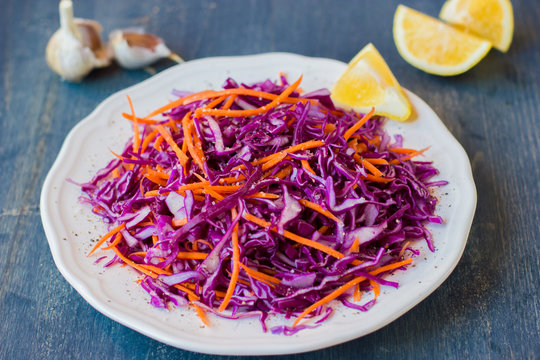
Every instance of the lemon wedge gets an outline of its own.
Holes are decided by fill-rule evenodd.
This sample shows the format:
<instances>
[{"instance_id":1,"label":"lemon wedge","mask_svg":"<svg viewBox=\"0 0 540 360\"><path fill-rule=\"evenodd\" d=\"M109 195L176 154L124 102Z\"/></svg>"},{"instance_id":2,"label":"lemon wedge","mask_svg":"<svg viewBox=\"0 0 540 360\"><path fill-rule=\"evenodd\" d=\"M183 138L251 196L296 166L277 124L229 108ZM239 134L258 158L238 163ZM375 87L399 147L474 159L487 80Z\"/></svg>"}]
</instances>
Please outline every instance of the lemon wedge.
<instances>
[{"instance_id":1,"label":"lemon wedge","mask_svg":"<svg viewBox=\"0 0 540 360\"><path fill-rule=\"evenodd\" d=\"M383 58L374 46L370 43L363 48L350 62L346 70L337 81L331 91L331 98L337 106L347 109L353 110L359 113L366 113L375 108L374 114L384 116L401 121L405 121L410 116L411 110L410 104L402 89Z\"/></svg>"},{"instance_id":2,"label":"lemon wedge","mask_svg":"<svg viewBox=\"0 0 540 360\"><path fill-rule=\"evenodd\" d=\"M439 17L447 22L460 27L492 42L493 47L503 52L507 51L512 41L514 26L514 20L512 6L509 0L448 0L442 7Z\"/></svg>"},{"instance_id":3,"label":"lemon wedge","mask_svg":"<svg viewBox=\"0 0 540 360\"><path fill-rule=\"evenodd\" d=\"M489 51L492 43L474 35L463 32L439 20L402 5L399 5L395 13L393 26L394 40L399 53L410 64L426 72L433 74L447 76L460 74L468 70L478 63Z\"/></svg>"}]
</instances>

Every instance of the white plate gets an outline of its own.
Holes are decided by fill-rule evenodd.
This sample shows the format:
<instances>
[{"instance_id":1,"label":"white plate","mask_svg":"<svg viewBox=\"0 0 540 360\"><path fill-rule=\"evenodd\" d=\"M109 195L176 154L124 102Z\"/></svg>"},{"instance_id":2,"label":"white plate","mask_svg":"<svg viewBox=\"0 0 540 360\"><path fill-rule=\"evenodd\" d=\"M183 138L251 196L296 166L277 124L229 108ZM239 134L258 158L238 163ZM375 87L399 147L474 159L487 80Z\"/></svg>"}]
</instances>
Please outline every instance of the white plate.
<instances>
[{"instance_id":1,"label":"white plate","mask_svg":"<svg viewBox=\"0 0 540 360\"><path fill-rule=\"evenodd\" d=\"M127 94L134 100L136 114L145 114L172 98L171 89L195 91L220 88L228 76L243 82L255 82L268 78L277 79L280 72L285 72L290 80L303 74L302 88L308 91L331 86L347 65L331 59L311 58L285 53L271 53L250 56L209 58L197 60L173 67L141 83L119 92L108 98L70 132L43 185L40 204L42 221L55 263L62 274L89 304L108 317L154 339L176 347L203 353L237 355L285 354L319 349L360 337L383 327L409 310L435 290L449 275L461 257L469 232L476 204L476 192L468 159L463 149L428 105L411 92L406 91L415 111L414 120L404 123L389 121L386 128L390 133L403 133L406 147L421 148L432 145L424 157L433 161L442 174L437 178L448 180L450 184L438 190L440 201L436 212L446 220L446 225L430 225L437 251L432 254L422 242L418 244L421 254L407 271L394 274L391 278L401 284L398 289L385 287L375 306L363 313L339 305L332 317L320 327L301 331L293 336L274 335L270 333L263 333L257 319L228 320L209 315L212 327L204 327L191 308L176 308L169 311L157 309L150 305L148 295L134 282L140 276L133 270L116 266L106 269L102 267L106 260L96 265L95 261L103 252L91 257L86 256L94 241L106 232L106 228L90 210L78 202L79 188L65 180L69 178L79 182L87 181L112 158L110 150L121 151L131 132L131 125L120 116L121 112L128 111ZM290 322L279 318L271 318L269 326Z\"/></svg>"}]
</instances>

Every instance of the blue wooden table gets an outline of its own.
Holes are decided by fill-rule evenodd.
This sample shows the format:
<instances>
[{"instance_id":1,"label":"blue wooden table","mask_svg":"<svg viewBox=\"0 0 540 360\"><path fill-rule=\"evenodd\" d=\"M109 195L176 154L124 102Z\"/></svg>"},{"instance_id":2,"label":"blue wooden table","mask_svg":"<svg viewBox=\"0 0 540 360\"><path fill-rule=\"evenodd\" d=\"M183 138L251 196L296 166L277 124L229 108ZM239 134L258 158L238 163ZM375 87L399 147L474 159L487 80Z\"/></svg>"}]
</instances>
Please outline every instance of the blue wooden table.
<instances>
[{"instance_id":1,"label":"blue wooden table","mask_svg":"<svg viewBox=\"0 0 540 360\"><path fill-rule=\"evenodd\" d=\"M540 357L539 317L540 169L540 45L540 8L535 0L514 1L515 27L514 41L508 53L493 51L472 70L461 76L446 78L429 75L411 67L398 54L392 39L392 18L398 1L285 1L156 1L79 1L75 2L75 15L100 20L106 33L115 28L139 26L164 38L169 46L187 60L213 56L236 55L281 51L348 61L368 42L375 43L402 85L419 95L435 110L470 156L478 192L478 205L467 247L459 265L443 285L419 305L386 327L365 337L323 350L287 357L297 359L359 359L444 358L531 359ZM42 183L68 131L110 94L148 78L148 71L124 71L116 66L94 72L80 84L63 82L47 68L43 53L48 39L58 26L56 1L2 0L0 14L0 185L0 351L0 359L213 359L219 357L192 353L162 344L114 322L92 308L71 287L55 267L40 221L39 196ZM411 0L403 3L436 17L443 1ZM158 72L173 64L164 60L154 66Z\"/></svg>"}]
</instances>

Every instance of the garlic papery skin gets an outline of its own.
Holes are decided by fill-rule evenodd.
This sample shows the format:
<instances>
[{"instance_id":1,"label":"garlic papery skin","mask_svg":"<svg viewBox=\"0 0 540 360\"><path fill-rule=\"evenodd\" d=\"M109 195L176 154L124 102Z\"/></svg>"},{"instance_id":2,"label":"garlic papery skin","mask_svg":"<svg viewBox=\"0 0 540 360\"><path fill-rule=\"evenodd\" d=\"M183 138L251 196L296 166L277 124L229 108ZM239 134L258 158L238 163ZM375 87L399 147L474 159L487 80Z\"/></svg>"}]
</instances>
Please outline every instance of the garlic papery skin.
<instances>
[{"instance_id":1,"label":"garlic papery skin","mask_svg":"<svg viewBox=\"0 0 540 360\"><path fill-rule=\"evenodd\" d=\"M91 20L81 19L77 19L73 17L73 5L71 0L61 0L59 5L60 23L60 27L52 36L47 44L46 53L46 60L51 69L66 80L76 82L80 81L84 77L93 69L97 67L103 67L110 64L110 55L107 49L102 45L100 37L101 27L97 22Z\"/></svg>"},{"instance_id":2,"label":"garlic papery skin","mask_svg":"<svg viewBox=\"0 0 540 360\"><path fill-rule=\"evenodd\" d=\"M146 33L138 29L130 29L128 30L116 30L111 33L109 38L110 40L109 45L114 57L120 66L129 69L134 69L143 68L162 58L170 58L178 62L184 62L179 56L171 52L162 39L154 35Z\"/></svg>"}]
</instances>

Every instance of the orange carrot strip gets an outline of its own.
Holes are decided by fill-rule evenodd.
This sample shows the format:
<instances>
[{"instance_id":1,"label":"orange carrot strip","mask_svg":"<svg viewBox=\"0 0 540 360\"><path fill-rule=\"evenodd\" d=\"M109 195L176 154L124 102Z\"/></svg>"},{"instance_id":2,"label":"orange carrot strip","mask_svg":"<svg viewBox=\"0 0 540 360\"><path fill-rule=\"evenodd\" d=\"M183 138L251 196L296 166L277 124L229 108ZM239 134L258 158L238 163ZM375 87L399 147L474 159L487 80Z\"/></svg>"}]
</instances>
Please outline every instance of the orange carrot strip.
<instances>
[{"instance_id":1,"label":"orange carrot strip","mask_svg":"<svg viewBox=\"0 0 540 360\"><path fill-rule=\"evenodd\" d=\"M210 327L210 324L207 318L205 311L194 302L196 299L193 297L189 295L188 294L188 299L189 299L194 308L196 313L203 323L204 324L209 327Z\"/></svg>"},{"instance_id":2,"label":"orange carrot strip","mask_svg":"<svg viewBox=\"0 0 540 360\"><path fill-rule=\"evenodd\" d=\"M345 132L343 136L346 142L349 138L351 138L349 137L355 133L353 132L355 132L369 120L373 114L374 110L374 106L369 113L366 114L356 123Z\"/></svg>"},{"instance_id":3,"label":"orange carrot strip","mask_svg":"<svg viewBox=\"0 0 540 360\"><path fill-rule=\"evenodd\" d=\"M253 277L258 277L267 281L271 283L277 284L281 284L281 280L269 275L258 271L248 267L242 263L240 263L240 266L245 270L247 274Z\"/></svg>"},{"instance_id":4,"label":"orange carrot strip","mask_svg":"<svg viewBox=\"0 0 540 360\"><path fill-rule=\"evenodd\" d=\"M161 122L161 120L147 119L142 118L131 115L126 113L122 113L122 116L126 119L130 121L136 121L140 124L152 125L157 123Z\"/></svg>"},{"instance_id":5,"label":"orange carrot strip","mask_svg":"<svg viewBox=\"0 0 540 360\"><path fill-rule=\"evenodd\" d=\"M185 167L189 159L185 153L180 149L173 139L170 133L161 125L156 125L156 129L171 148L176 154L182 166Z\"/></svg>"},{"instance_id":6,"label":"orange carrot strip","mask_svg":"<svg viewBox=\"0 0 540 360\"><path fill-rule=\"evenodd\" d=\"M327 246L317 242L300 236L285 230L283 236L298 243L314 248L330 255L339 259L345 256L343 254ZM247 220L252 222L264 228L269 228L271 224L270 223L244 211L243 217ZM277 230L275 227L270 229L272 231L277 232Z\"/></svg>"},{"instance_id":7,"label":"orange carrot strip","mask_svg":"<svg viewBox=\"0 0 540 360\"><path fill-rule=\"evenodd\" d=\"M214 108L221 103L229 96L225 95L224 95L219 97L207 104L204 108L208 109L212 109Z\"/></svg>"},{"instance_id":8,"label":"orange carrot strip","mask_svg":"<svg viewBox=\"0 0 540 360\"><path fill-rule=\"evenodd\" d=\"M113 169L112 174L113 178L116 178L120 176L118 168L114 168L116 169Z\"/></svg>"},{"instance_id":9,"label":"orange carrot strip","mask_svg":"<svg viewBox=\"0 0 540 360\"><path fill-rule=\"evenodd\" d=\"M223 110L227 110L230 109L230 108L236 99L238 95L230 95L226 102L225 103L222 108Z\"/></svg>"},{"instance_id":10,"label":"orange carrot strip","mask_svg":"<svg viewBox=\"0 0 540 360\"><path fill-rule=\"evenodd\" d=\"M149 133L149 134L145 136L144 140L142 141L141 148L141 153L145 153L144 152L147 148L152 140L154 139L158 132L155 128L154 130Z\"/></svg>"},{"instance_id":11,"label":"orange carrot strip","mask_svg":"<svg viewBox=\"0 0 540 360\"><path fill-rule=\"evenodd\" d=\"M205 193L206 193L210 195L216 199L221 201L222 200L225 198L224 196L209 188L206 188L204 189Z\"/></svg>"},{"instance_id":12,"label":"orange carrot strip","mask_svg":"<svg viewBox=\"0 0 540 360\"><path fill-rule=\"evenodd\" d=\"M380 158L364 158L364 160L374 165L388 165L388 161L384 159Z\"/></svg>"},{"instance_id":13,"label":"orange carrot strip","mask_svg":"<svg viewBox=\"0 0 540 360\"><path fill-rule=\"evenodd\" d=\"M252 165L256 166L267 162L273 158L277 154L281 152L290 153L294 153L298 151L308 150L317 147L323 146L325 143L324 141L316 140L311 140L306 142L292 146L279 152L269 155L265 157L252 162ZM236 167L232 169L235 170L241 167Z\"/></svg>"},{"instance_id":14,"label":"orange carrot strip","mask_svg":"<svg viewBox=\"0 0 540 360\"><path fill-rule=\"evenodd\" d=\"M223 178L222 177L219 181L221 184L226 183L235 183L240 182L246 179L247 178L243 175L241 174L237 176L239 177L234 176Z\"/></svg>"},{"instance_id":15,"label":"orange carrot strip","mask_svg":"<svg viewBox=\"0 0 540 360\"><path fill-rule=\"evenodd\" d=\"M380 177L369 174L365 175L367 176L361 176L361 179L375 182L386 183L391 182L395 179L393 178L388 178Z\"/></svg>"},{"instance_id":16,"label":"orange carrot strip","mask_svg":"<svg viewBox=\"0 0 540 360\"><path fill-rule=\"evenodd\" d=\"M229 96L232 95L241 95L250 96L272 100L276 99L278 95L250 89L242 88L237 88L233 89L228 89L219 91L207 90L185 96L169 103L153 111L144 118L145 120L179 106L205 99L219 97L225 95ZM287 97L281 100L281 102L286 103L295 103L300 102L305 103L309 102L313 104L317 104L318 100L308 99L304 99L292 97Z\"/></svg>"},{"instance_id":17,"label":"orange carrot strip","mask_svg":"<svg viewBox=\"0 0 540 360\"><path fill-rule=\"evenodd\" d=\"M404 157L399 159L395 159L389 162L391 165L395 165L398 164L403 161L407 161L415 157L424 153L424 152L430 148L431 147L426 147L426 148L419 150Z\"/></svg>"},{"instance_id":18,"label":"orange carrot strip","mask_svg":"<svg viewBox=\"0 0 540 360\"><path fill-rule=\"evenodd\" d=\"M389 148L390 151L401 154L409 154L414 153L418 150L407 148Z\"/></svg>"},{"instance_id":19,"label":"orange carrot strip","mask_svg":"<svg viewBox=\"0 0 540 360\"><path fill-rule=\"evenodd\" d=\"M322 233L320 234L325 234L326 232L329 228L329 226L328 225L325 225L321 226L318 230L318 232Z\"/></svg>"},{"instance_id":20,"label":"orange carrot strip","mask_svg":"<svg viewBox=\"0 0 540 360\"><path fill-rule=\"evenodd\" d=\"M88 255L89 256L96 250L107 240L114 235L126 227L124 222L116 227L111 230L100 239L94 246L91 250Z\"/></svg>"},{"instance_id":21,"label":"orange carrot strip","mask_svg":"<svg viewBox=\"0 0 540 360\"><path fill-rule=\"evenodd\" d=\"M232 236L232 247L233 251L232 258L233 269L231 277L225 297L217 311L221 312L226 309L227 306L231 299L235 289L239 274L240 254L238 234L238 223L236 223L233 229ZM231 211L232 218L234 219L238 214L234 207Z\"/></svg>"},{"instance_id":22,"label":"orange carrot strip","mask_svg":"<svg viewBox=\"0 0 540 360\"><path fill-rule=\"evenodd\" d=\"M362 295L360 291L360 284L356 284L354 292L353 299L355 302L359 302L361 299Z\"/></svg>"},{"instance_id":23,"label":"orange carrot strip","mask_svg":"<svg viewBox=\"0 0 540 360\"><path fill-rule=\"evenodd\" d=\"M167 182L167 181L159 177L155 176L151 174L145 174L144 176L148 179L156 184L163 186L166 186Z\"/></svg>"},{"instance_id":24,"label":"orange carrot strip","mask_svg":"<svg viewBox=\"0 0 540 360\"><path fill-rule=\"evenodd\" d=\"M157 278L157 275L171 275L172 272L157 267L152 265L142 264L137 264L128 259L132 264L127 264L144 273L149 276L153 277L154 279ZM187 296L192 296L199 300L196 294L187 287L194 284L185 283L186 286L179 284L173 286L183 291L189 295ZM150 273L143 272L143 270L150 272ZM117 255L121 255L118 250ZM116 248L112 248L116 250L115 253L118 249ZM126 259L122 258L123 262ZM133 266L137 265L137 267Z\"/></svg>"},{"instance_id":25,"label":"orange carrot strip","mask_svg":"<svg viewBox=\"0 0 540 360\"><path fill-rule=\"evenodd\" d=\"M116 235L114 241L108 246L101 249L104 250L108 250L114 247L120 243L123 238L122 234L119 231Z\"/></svg>"},{"instance_id":26,"label":"orange carrot strip","mask_svg":"<svg viewBox=\"0 0 540 360\"><path fill-rule=\"evenodd\" d=\"M202 109L200 108L196 110L196 115L199 116L202 114L235 117L247 117L257 115L266 112L271 109L277 106L291 94L299 85L302 79L300 75L299 79L292 84L273 100L269 103L259 108L247 110L231 110L209 109Z\"/></svg>"},{"instance_id":27,"label":"orange carrot strip","mask_svg":"<svg viewBox=\"0 0 540 360\"><path fill-rule=\"evenodd\" d=\"M182 120L182 123L184 135L184 142L186 142L188 151L201 170L205 169L203 166L204 160L199 157L194 145L190 129L189 119L192 112L188 112Z\"/></svg>"},{"instance_id":28,"label":"orange carrot strip","mask_svg":"<svg viewBox=\"0 0 540 360\"><path fill-rule=\"evenodd\" d=\"M198 252L179 252L176 257L178 259L183 259L187 260L189 259L200 260L205 260L208 255L208 253Z\"/></svg>"},{"instance_id":29,"label":"orange carrot strip","mask_svg":"<svg viewBox=\"0 0 540 360\"><path fill-rule=\"evenodd\" d=\"M154 170L148 167L145 170L146 173L165 180L168 180L170 176L171 175L160 171L158 171Z\"/></svg>"},{"instance_id":30,"label":"orange carrot strip","mask_svg":"<svg viewBox=\"0 0 540 360\"><path fill-rule=\"evenodd\" d=\"M113 247L112 249L116 254L123 262L137 270L142 273L155 279L157 278L158 274L155 272L145 268L151 265L141 265L134 262L125 256L119 251L117 247ZM186 287L178 284L173 286L198 300L199 298L195 293ZM151 267L155 270L160 274L169 274L171 273L156 267Z\"/></svg>"},{"instance_id":31,"label":"orange carrot strip","mask_svg":"<svg viewBox=\"0 0 540 360\"><path fill-rule=\"evenodd\" d=\"M196 246L199 242L202 243L206 245L211 249L215 248L214 247L211 243L205 240L202 239L198 239L194 241L194 243Z\"/></svg>"},{"instance_id":32,"label":"orange carrot strip","mask_svg":"<svg viewBox=\"0 0 540 360\"><path fill-rule=\"evenodd\" d=\"M349 281L318 301L313 304L304 310L296 319L292 326L295 327L299 322L303 318L314 310L323 305L333 300L338 297L350 288L355 285L360 283L367 279L361 276ZM382 267L369 273L372 275L375 275L385 271L395 269L408 264L413 261L411 257L409 259Z\"/></svg>"},{"instance_id":33,"label":"orange carrot strip","mask_svg":"<svg viewBox=\"0 0 540 360\"><path fill-rule=\"evenodd\" d=\"M127 96L126 94L128 100L133 119L133 134L134 132L133 139L133 152L136 153L138 152L140 144L139 133L139 129L137 117L135 115L133 104L131 99L128 94Z\"/></svg>"},{"instance_id":34,"label":"orange carrot strip","mask_svg":"<svg viewBox=\"0 0 540 360\"><path fill-rule=\"evenodd\" d=\"M185 225L187 222L188 221L187 218L178 219L174 218L173 218L171 222L173 227L179 227Z\"/></svg>"},{"instance_id":35,"label":"orange carrot strip","mask_svg":"<svg viewBox=\"0 0 540 360\"><path fill-rule=\"evenodd\" d=\"M246 197L248 198L252 198L271 199L278 199L280 196L276 194L266 193L262 192L258 192Z\"/></svg>"},{"instance_id":36,"label":"orange carrot strip","mask_svg":"<svg viewBox=\"0 0 540 360\"><path fill-rule=\"evenodd\" d=\"M299 199L298 201L305 206L320 213L337 222L341 223L342 221L330 212L330 211L323 209L321 205L317 204L305 199Z\"/></svg>"},{"instance_id":37,"label":"orange carrot strip","mask_svg":"<svg viewBox=\"0 0 540 360\"><path fill-rule=\"evenodd\" d=\"M406 242L405 242L398 256L401 257L405 251L407 247L408 247L411 242L412 241L408 241Z\"/></svg>"},{"instance_id":38,"label":"orange carrot strip","mask_svg":"<svg viewBox=\"0 0 540 360\"><path fill-rule=\"evenodd\" d=\"M284 152L280 152L275 154L272 159L262 165L261 169L263 170L261 171L265 171L272 168L282 162L288 155L288 154Z\"/></svg>"},{"instance_id":39,"label":"orange carrot strip","mask_svg":"<svg viewBox=\"0 0 540 360\"><path fill-rule=\"evenodd\" d=\"M153 146L156 150L161 151L162 151L161 146L162 142L163 144L164 138L162 136L158 136L155 141Z\"/></svg>"},{"instance_id":40,"label":"orange carrot strip","mask_svg":"<svg viewBox=\"0 0 540 360\"><path fill-rule=\"evenodd\" d=\"M374 298L376 299L380 294L380 287L378 283L371 279L369 279L370 284L374 292Z\"/></svg>"},{"instance_id":41,"label":"orange carrot strip","mask_svg":"<svg viewBox=\"0 0 540 360\"><path fill-rule=\"evenodd\" d=\"M153 111L143 118L148 119L151 117L158 115L176 107L183 105L187 103L204 99L216 97L220 96L217 91L210 90L207 90L192 94L191 94L173 101L168 104L161 107Z\"/></svg>"},{"instance_id":42,"label":"orange carrot strip","mask_svg":"<svg viewBox=\"0 0 540 360\"><path fill-rule=\"evenodd\" d=\"M350 252L358 252L359 250L359 241L358 237L355 237L355 239L352 245L351 244Z\"/></svg>"},{"instance_id":43,"label":"orange carrot strip","mask_svg":"<svg viewBox=\"0 0 540 360\"><path fill-rule=\"evenodd\" d=\"M383 173L372 164L364 159L361 160L363 166L375 176L380 177L384 176L383 175Z\"/></svg>"},{"instance_id":44,"label":"orange carrot strip","mask_svg":"<svg viewBox=\"0 0 540 360\"><path fill-rule=\"evenodd\" d=\"M313 174L316 175L315 171L312 169L307 160L301 160L302 167L307 171L308 171Z\"/></svg>"}]
</instances>

